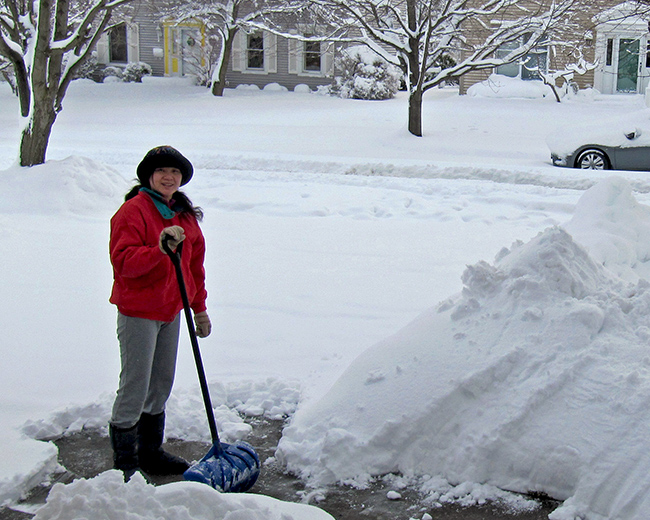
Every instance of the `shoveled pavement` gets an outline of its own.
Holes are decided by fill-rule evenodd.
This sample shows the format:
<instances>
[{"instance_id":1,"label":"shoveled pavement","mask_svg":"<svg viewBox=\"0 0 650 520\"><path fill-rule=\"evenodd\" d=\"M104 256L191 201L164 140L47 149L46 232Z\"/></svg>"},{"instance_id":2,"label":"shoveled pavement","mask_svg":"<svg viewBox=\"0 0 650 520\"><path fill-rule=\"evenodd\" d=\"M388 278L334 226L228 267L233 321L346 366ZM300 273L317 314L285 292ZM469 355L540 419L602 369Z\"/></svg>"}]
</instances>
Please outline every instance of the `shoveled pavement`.
<instances>
[{"instance_id":1,"label":"shoveled pavement","mask_svg":"<svg viewBox=\"0 0 650 520\"><path fill-rule=\"evenodd\" d=\"M430 508L421 504L422 496L415 490L399 490L400 500L388 500L387 493L391 490L385 482L380 480L369 488L361 490L348 487L333 487L327 490L324 498L315 504L339 520L398 520L421 519L426 512L435 520L547 520L549 515L560 503L544 497L537 497L539 507L533 511L522 513L513 513L496 504L467 507L447 505L441 508ZM57 476L56 481L66 483L78 478L91 478L112 467L112 455L109 440L97 430L85 430L54 441L59 449L59 462L67 471ZM250 493L263 494L283 500L298 502L310 492L299 479L287 474L276 463L263 464L261 475ZM253 435L247 440L254 445L263 463L273 455L281 434L283 421L270 421L262 419L254 419L249 421L253 427ZM164 445L167 450L190 460L199 460L211 446L205 443L171 440ZM30 506L45 503L51 485L33 489L29 496L18 507L23 510L34 510ZM0 511L0 520L26 520L32 518L31 514L3 507ZM179 476L167 477L152 476L150 479L156 486L183 479Z\"/></svg>"}]
</instances>

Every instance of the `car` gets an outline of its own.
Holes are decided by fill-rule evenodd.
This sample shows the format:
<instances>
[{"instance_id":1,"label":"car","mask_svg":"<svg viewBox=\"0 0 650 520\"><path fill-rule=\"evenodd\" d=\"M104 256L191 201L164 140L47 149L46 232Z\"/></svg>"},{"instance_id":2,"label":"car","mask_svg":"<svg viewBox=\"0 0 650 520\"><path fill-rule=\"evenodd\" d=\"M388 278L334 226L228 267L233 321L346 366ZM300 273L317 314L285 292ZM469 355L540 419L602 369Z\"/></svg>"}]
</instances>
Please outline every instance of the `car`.
<instances>
[{"instance_id":1,"label":"car","mask_svg":"<svg viewBox=\"0 0 650 520\"><path fill-rule=\"evenodd\" d=\"M645 109L638 112L606 121L563 127L547 137L546 141L551 153L551 158L554 165L581 169L650 171L650 109Z\"/></svg>"}]
</instances>

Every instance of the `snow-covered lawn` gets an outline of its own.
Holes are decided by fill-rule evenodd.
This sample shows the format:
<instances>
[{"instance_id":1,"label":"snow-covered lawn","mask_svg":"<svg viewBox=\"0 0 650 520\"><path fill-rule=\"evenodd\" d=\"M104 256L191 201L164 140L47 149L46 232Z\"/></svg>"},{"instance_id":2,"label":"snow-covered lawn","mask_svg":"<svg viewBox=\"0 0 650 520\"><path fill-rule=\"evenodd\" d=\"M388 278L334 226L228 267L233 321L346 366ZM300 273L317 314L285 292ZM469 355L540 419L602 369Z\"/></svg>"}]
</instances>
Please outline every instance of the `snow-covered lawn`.
<instances>
[{"instance_id":1,"label":"snow-covered lawn","mask_svg":"<svg viewBox=\"0 0 650 520\"><path fill-rule=\"evenodd\" d=\"M197 171L186 193L205 210L209 309L215 328L201 344L224 441L247 434L247 428L233 411L274 416L297 413L277 455L318 485L342 479L361 485L370 472L402 471L435 504L451 483L460 484L469 498L499 493L494 486L518 491L539 490L568 501L552 517L558 520L640 519L648 508L646 458L650 448L646 407L650 394L649 356L644 353L650 330L647 276L650 178L644 173L599 173L553 168L544 138L561 123L594 121L645 108L641 96L585 96L559 104L550 100L459 97L454 90L437 90L425 96L423 139L406 133L406 95L384 102L344 100L306 94L230 90L220 99L182 80L147 78L143 84L73 84L54 129L45 166L17 169L17 104L6 84L0 83L0 171L4 193L0 215L2 229L0 421L0 502L11 503L56 467L56 447L31 438L49 438L69 429L106 425L118 375L119 357L115 336L115 309L107 302L112 278L107 252L108 222L135 175L135 167L149 147L171 143L192 160ZM168 436L209 439L188 341L183 340L174 395L169 406ZM66 498L82 492L99 498L117 485L108 473L100 483L57 491L58 506L71 518L75 513ZM153 501L212 501L183 484L174 492L143 491ZM287 518L316 518L301 510L286 509ZM258 511L283 511L269 503L255 502Z\"/></svg>"}]
</instances>

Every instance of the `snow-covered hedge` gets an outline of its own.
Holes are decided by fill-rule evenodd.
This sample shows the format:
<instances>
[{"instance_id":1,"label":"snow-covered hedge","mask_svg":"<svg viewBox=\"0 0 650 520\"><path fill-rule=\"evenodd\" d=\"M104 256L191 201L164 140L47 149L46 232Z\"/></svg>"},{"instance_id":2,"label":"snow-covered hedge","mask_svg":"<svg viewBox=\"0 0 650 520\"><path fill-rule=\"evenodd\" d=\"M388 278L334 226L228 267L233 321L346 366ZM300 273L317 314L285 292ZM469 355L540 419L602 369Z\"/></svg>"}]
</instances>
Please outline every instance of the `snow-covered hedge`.
<instances>
[{"instance_id":1,"label":"snow-covered hedge","mask_svg":"<svg viewBox=\"0 0 650 520\"><path fill-rule=\"evenodd\" d=\"M122 79L126 82L137 82L142 83L142 78L146 75L152 75L152 69L150 65L144 62L131 62L124 68Z\"/></svg>"},{"instance_id":2,"label":"snow-covered hedge","mask_svg":"<svg viewBox=\"0 0 650 520\"><path fill-rule=\"evenodd\" d=\"M398 68L390 64L366 46L355 46L344 50L341 55L336 61L335 68L337 72L331 88L332 93L344 98L375 100L391 99L399 89L402 74Z\"/></svg>"},{"instance_id":3,"label":"snow-covered hedge","mask_svg":"<svg viewBox=\"0 0 650 520\"><path fill-rule=\"evenodd\" d=\"M103 69L103 78L105 82L109 77L113 81L135 82L142 83L142 78L146 75L152 75L152 69L150 65L144 62L130 62L123 68L116 66L108 66Z\"/></svg>"}]
</instances>

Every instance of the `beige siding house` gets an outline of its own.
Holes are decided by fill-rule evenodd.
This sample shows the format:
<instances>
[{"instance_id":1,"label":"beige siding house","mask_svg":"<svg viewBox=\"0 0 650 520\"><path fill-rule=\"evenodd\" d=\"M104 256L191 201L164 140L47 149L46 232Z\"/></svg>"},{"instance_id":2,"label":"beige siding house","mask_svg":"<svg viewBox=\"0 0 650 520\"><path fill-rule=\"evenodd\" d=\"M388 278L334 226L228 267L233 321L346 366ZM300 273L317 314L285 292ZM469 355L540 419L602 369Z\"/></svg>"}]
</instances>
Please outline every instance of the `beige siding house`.
<instances>
[{"instance_id":1,"label":"beige siding house","mask_svg":"<svg viewBox=\"0 0 650 520\"><path fill-rule=\"evenodd\" d=\"M596 64L596 68L581 74L575 74L573 80L580 88L593 87L605 94L628 93L644 93L650 79L650 38L648 22L650 18L648 12L640 12L638 2L620 2L604 0L593 0L576 11L572 20L572 25L549 35L549 40L572 42L579 48L587 61ZM527 59L532 59L528 63L536 63L548 72L562 70L570 63L575 63L570 46L551 44L538 47ZM460 78L460 93L465 94L471 85L485 80L493 73L526 79L537 79L536 75L526 68L525 63L514 63L509 65L483 70L470 72ZM475 38L481 35L480 29L474 29ZM525 2L539 7L542 2Z\"/></svg>"}]
</instances>

